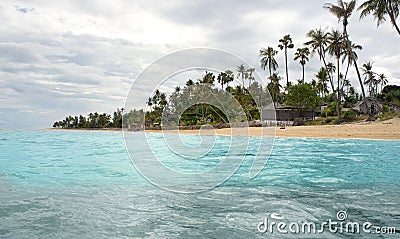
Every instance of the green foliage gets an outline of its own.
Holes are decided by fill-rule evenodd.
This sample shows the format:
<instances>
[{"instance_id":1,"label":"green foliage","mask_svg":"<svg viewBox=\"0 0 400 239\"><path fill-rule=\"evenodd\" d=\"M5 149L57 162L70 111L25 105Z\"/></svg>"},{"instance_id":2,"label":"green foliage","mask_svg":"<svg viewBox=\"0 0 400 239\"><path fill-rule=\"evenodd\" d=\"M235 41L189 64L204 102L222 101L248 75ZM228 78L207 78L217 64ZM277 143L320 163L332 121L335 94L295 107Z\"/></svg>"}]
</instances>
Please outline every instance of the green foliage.
<instances>
[{"instance_id":1,"label":"green foliage","mask_svg":"<svg viewBox=\"0 0 400 239\"><path fill-rule=\"evenodd\" d=\"M388 111L390 112L385 112L381 115L378 117L380 117L382 121L384 121L398 117L396 118L400 118L400 113L395 111Z\"/></svg>"},{"instance_id":2,"label":"green foliage","mask_svg":"<svg viewBox=\"0 0 400 239\"><path fill-rule=\"evenodd\" d=\"M343 105L343 107L350 108L355 105L358 101L358 100L356 95L345 95L344 97L345 101Z\"/></svg>"},{"instance_id":3,"label":"green foliage","mask_svg":"<svg viewBox=\"0 0 400 239\"><path fill-rule=\"evenodd\" d=\"M387 105L385 104L381 107L383 108L383 112L389 112L390 111L390 107Z\"/></svg>"},{"instance_id":4,"label":"green foliage","mask_svg":"<svg viewBox=\"0 0 400 239\"><path fill-rule=\"evenodd\" d=\"M387 94L386 96L386 100L389 102L391 102L397 105L398 106L400 106L400 90L395 90L397 91L392 91Z\"/></svg>"},{"instance_id":5,"label":"green foliage","mask_svg":"<svg viewBox=\"0 0 400 239\"><path fill-rule=\"evenodd\" d=\"M289 105L298 107L302 109L316 109L318 106L321 100L317 93L316 89L314 88L309 84L296 84L298 85L291 86L287 95L286 96L286 104Z\"/></svg>"},{"instance_id":6,"label":"green foliage","mask_svg":"<svg viewBox=\"0 0 400 239\"><path fill-rule=\"evenodd\" d=\"M356 112L352 110L349 110L345 112L343 116L345 119L351 119L356 117Z\"/></svg>"},{"instance_id":7,"label":"green foliage","mask_svg":"<svg viewBox=\"0 0 400 239\"><path fill-rule=\"evenodd\" d=\"M335 102L330 102L327 107L323 110L322 111L322 115L325 116L337 116L336 106ZM340 106L340 109L342 109L342 106Z\"/></svg>"},{"instance_id":8,"label":"green foliage","mask_svg":"<svg viewBox=\"0 0 400 239\"><path fill-rule=\"evenodd\" d=\"M83 128L122 128L122 116L124 109L122 108L116 110L113 114L113 118L110 114L104 113L100 114L96 112L94 113L89 113L88 118L82 115L76 116L68 116L63 120L54 122L53 127L56 128L74 128L78 129Z\"/></svg>"}]
</instances>

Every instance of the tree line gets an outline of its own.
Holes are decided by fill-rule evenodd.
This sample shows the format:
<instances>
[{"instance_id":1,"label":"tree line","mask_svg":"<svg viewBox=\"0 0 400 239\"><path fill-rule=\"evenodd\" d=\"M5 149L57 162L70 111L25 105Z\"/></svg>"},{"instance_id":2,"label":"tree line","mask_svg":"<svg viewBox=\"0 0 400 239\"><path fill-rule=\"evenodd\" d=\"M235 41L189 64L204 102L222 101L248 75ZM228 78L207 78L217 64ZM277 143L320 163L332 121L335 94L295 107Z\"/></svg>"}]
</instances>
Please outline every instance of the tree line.
<instances>
[{"instance_id":1,"label":"tree line","mask_svg":"<svg viewBox=\"0 0 400 239\"><path fill-rule=\"evenodd\" d=\"M86 117L82 115L76 116L68 116L63 120L58 121L54 122L53 127L56 128L74 128L78 129L83 128L122 128L122 118L125 108L118 109L111 115L106 113L101 113L101 114L97 112L91 113Z\"/></svg>"}]
</instances>

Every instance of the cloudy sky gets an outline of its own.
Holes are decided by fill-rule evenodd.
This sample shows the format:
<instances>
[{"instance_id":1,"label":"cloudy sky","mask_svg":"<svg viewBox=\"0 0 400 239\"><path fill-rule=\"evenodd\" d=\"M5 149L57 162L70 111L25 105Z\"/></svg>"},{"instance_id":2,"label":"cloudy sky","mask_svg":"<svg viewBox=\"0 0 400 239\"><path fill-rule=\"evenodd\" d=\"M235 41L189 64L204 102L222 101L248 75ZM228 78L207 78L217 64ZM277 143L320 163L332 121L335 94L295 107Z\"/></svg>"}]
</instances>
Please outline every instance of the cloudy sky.
<instances>
[{"instance_id":1,"label":"cloudy sky","mask_svg":"<svg viewBox=\"0 0 400 239\"><path fill-rule=\"evenodd\" d=\"M125 98L131 85L142 70L164 55L178 50L195 47L209 47L225 50L241 57L260 71L258 52L260 48L270 46L277 48L278 40L285 34L291 34L297 49L307 40L306 34L309 30L321 27L326 29L341 28L335 17L321 7L327 1L309 0L302 1L294 0L215 1L211 0L188 1L182 0L156 1L150 0L121 1L67 0L47 0L13 1L3 0L0 5L0 128L41 128L50 127L55 120L63 119L66 115L87 114L94 111L111 113L115 108L123 106ZM378 28L370 16L360 22L356 11L350 19L349 30L351 38L365 48L359 53L360 64L366 61L373 60L374 71L387 74L390 84L400 84L400 38L390 24L385 24ZM301 78L301 66L292 60L294 51L289 51L291 81ZM316 56L306 66L306 80L311 80L321 65ZM279 73L284 76L283 55L281 51L277 58L279 65ZM352 82L356 85L356 79L351 72ZM261 72L262 77L266 77L267 73Z\"/></svg>"}]
</instances>

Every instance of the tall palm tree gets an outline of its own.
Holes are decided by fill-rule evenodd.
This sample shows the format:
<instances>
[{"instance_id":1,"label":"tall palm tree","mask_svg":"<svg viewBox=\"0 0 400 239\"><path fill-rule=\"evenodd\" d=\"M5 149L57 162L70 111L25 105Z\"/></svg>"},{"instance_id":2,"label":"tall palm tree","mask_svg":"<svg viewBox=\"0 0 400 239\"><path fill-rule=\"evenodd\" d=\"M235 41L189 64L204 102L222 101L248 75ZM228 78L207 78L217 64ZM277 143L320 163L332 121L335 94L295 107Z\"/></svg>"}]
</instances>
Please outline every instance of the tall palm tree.
<instances>
[{"instance_id":1,"label":"tall palm tree","mask_svg":"<svg viewBox=\"0 0 400 239\"><path fill-rule=\"evenodd\" d=\"M368 0L364 2L363 2L358 9L359 10L361 11L360 18L361 19L368 15L372 15L377 22L377 26L379 27L382 23L386 21L386 20L385 16L388 15L392 24L395 28L398 34L400 35L400 29L398 25L397 24L396 20L399 14L400 2L399 0Z\"/></svg>"},{"instance_id":2,"label":"tall palm tree","mask_svg":"<svg viewBox=\"0 0 400 239\"><path fill-rule=\"evenodd\" d=\"M282 79L277 73L273 73L271 77L270 78L270 82L267 87L268 90L271 95L272 98L274 102L279 102L280 94L280 88L282 87L280 84L280 80Z\"/></svg>"},{"instance_id":3,"label":"tall palm tree","mask_svg":"<svg viewBox=\"0 0 400 239\"><path fill-rule=\"evenodd\" d=\"M224 88L224 85L228 85L228 83L234 80L233 76L233 72L229 70L224 71L226 72L222 72L218 75L217 79L218 83L220 83L223 91Z\"/></svg>"},{"instance_id":4,"label":"tall palm tree","mask_svg":"<svg viewBox=\"0 0 400 239\"><path fill-rule=\"evenodd\" d=\"M327 48L328 53L332 56L336 58L336 70L337 76L336 89L332 88L337 94L337 113L339 118L341 117L340 112L340 103L341 95L340 97L341 90L340 63L341 58L344 52L344 50L343 50L345 46L341 32L337 30L334 30L328 33L328 40L329 44ZM333 88L333 83L332 82L332 86Z\"/></svg>"},{"instance_id":5,"label":"tall palm tree","mask_svg":"<svg viewBox=\"0 0 400 239\"><path fill-rule=\"evenodd\" d=\"M287 83L286 86L288 89L289 85L288 67L287 54L287 49L291 49L294 48L294 44L292 43L292 39L289 34L288 34L283 37L283 38L279 40L280 44L277 46L282 50L284 49L285 64L286 76Z\"/></svg>"},{"instance_id":6,"label":"tall palm tree","mask_svg":"<svg viewBox=\"0 0 400 239\"><path fill-rule=\"evenodd\" d=\"M237 74L238 79L240 77L241 77L242 83L243 88L244 86L244 80L246 76L246 69L242 63L241 65L237 67L238 76Z\"/></svg>"},{"instance_id":7,"label":"tall palm tree","mask_svg":"<svg viewBox=\"0 0 400 239\"><path fill-rule=\"evenodd\" d=\"M268 67L270 75L270 78L272 75L272 71L274 71L277 69L278 65L278 64L274 57L277 55L278 51L274 50L273 48L268 46L267 48L262 48L260 51L260 55L261 59L260 60L262 69L265 70L266 67Z\"/></svg>"},{"instance_id":8,"label":"tall palm tree","mask_svg":"<svg viewBox=\"0 0 400 239\"><path fill-rule=\"evenodd\" d=\"M328 64L326 61L326 50L328 43L328 33L324 33L326 32L320 28L321 29L318 29L312 30L307 33L307 37L311 38L311 40L305 43L306 46L310 46L311 48L311 56L312 56L317 52L320 58L323 62L330 84L331 82L332 90L334 90L333 83L333 72L334 74L336 68L333 64L329 62Z\"/></svg>"},{"instance_id":9,"label":"tall palm tree","mask_svg":"<svg viewBox=\"0 0 400 239\"><path fill-rule=\"evenodd\" d=\"M346 71L345 78L347 78L347 76L348 70L350 65L354 64L359 82L361 89L363 97L364 100L365 96L366 98L365 91L361 76L358 66L357 62L358 58L358 56L356 52L356 50L362 50L362 46L356 44L349 40L348 39L345 45L345 49L343 61L347 58L348 62L348 65Z\"/></svg>"},{"instance_id":10,"label":"tall palm tree","mask_svg":"<svg viewBox=\"0 0 400 239\"><path fill-rule=\"evenodd\" d=\"M250 89L251 84L252 80L255 80L254 76L253 75L253 74L255 70L255 68L250 68L246 70L246 75L247 73L246 78L247 78L249 82L248 85L248 89Z\"/></svg>"},{"instance_id":11,"label":"tall palm tree","mask_svg":"<svg viewBox=\"0 0 400 239\"><path fill-rule=\"evenodd\" d=\"M331 13L337 17L339 21L342 21L343 27L343 32L347 37L347 31L348 19L351 15L355 8L356 2L355 0L352 0L348 2L344 2L343 0L338 0L336 5L329 3L324 4L324 8L328 9Z\"/></svg>"},{"instance_id":12,"label":"tall palm tree","mask_svg":"<svg viewBox=\"0 0 400 239\"><path fill-rule=\"evenodd\" d=\"M317 52L321 61L325 56L325 50L328 43L327 38L327 33L325 33L325 31L320 28L320 29L311 30L307 33L307 37L311 38L311 40L305 43L306 46L310 46L311 50L311 56L312 56Z\"/></svg>"},{"instance_id":13,"label":"tall palm tree","mask_svg":"<svg viewBox=\"0 0 400 239\"><path fill-rule=\"evenodd\" d=\"M372 70L372 64L374 64L370 61L363 64L362 69L364 77L364 84L368 85L369 92L369 96L372 97L374 93L374 86L375 78L375 74Z\"/></svg>"},{"instance_id":14,"label":"tall palm tree","mask_svg":"<svg viewBox=\"0 0 400 239\"><path fill-rule=\"evenodd\" d=\"M304 85L305 79L305 65L309 59L310 52L308 47L303 47L305 48L298 48L295 54L294 60L298 60L299 58L299 62L302 66L302 82Z\"/></svg>"},{"instance_id":15,"label":"tall palm tree","mask_svg":"<svg viewBox=\"0 0 400 239\"><path fill-rule=\"evenodd\" d=\"M322 98L324 98L326 93L329 93L327 85L328 77L328 72L325 67L321 67L317 74L315 74L315 76L317 79L318 80L317 85L318 92L319 92Z\"/></svg>"},{"instance_id":16,"label":"tall palm tree","mask_svg":"<svg viewBox=\"0 0 400 239\"><path fill-rule=\"evenodd\" d=\"M378 78L381 85L381 93L383 89L383 88L388 82L388 80L385 74L383 73L379 74L378 73Z\"/></svg>"},{"instance_id":17,"label":"tall palm tree","mask_svg":"<svg viewBox=\"0 0 400 239\"><path fill-rule=\"evenodd\" d=\"M348 21L348 20L355 8L356 2L355 0L352 0L348 2L344 2L343 0L338 0L336 5L329 3L324 4L324 8L328 9L330 12L338 18L339 22L342 21L343 27L343 33L344 37L346 40L345 44L349 44L349 39L347 31ZM362 80L361 75L359 71L357 62L356 58L353 58L354 64L361 89L362 89L363 98L365 99L365 93ZM338 75L339 73L339 68L338 70ZM397 1L399 0L394 0ZM366 102L365 103L367 106Z\"/></svg>"}]
</instances>

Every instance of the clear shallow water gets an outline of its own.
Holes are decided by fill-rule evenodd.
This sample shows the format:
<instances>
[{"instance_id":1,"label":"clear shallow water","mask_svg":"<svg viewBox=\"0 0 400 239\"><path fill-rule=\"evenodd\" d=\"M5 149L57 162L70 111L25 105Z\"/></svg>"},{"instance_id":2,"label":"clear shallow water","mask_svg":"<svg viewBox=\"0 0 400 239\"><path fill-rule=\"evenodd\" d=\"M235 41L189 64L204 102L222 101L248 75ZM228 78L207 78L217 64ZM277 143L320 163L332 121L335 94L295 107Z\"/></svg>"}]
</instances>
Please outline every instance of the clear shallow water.
<instances>
[{"instance_id":1,"label":"clear shallow water","mask_svg":"<svg viewBox=\"0 0 400 239\"><path fill-rule=\"evenodd\" d=\"M167 192L152 185L142 178L134 169L125 150L122 133L108 132L57 131L0 131L0 238L193 238L344 238L350 236L338 233L310 234L261 234L256 228L266 215L278 222L299 222L306 221L321 222L336 218L337 211L346 210L350 221L370 222L375 225L400 227L400 166L399 161L400 141L316 139L276 139L274 149L264 170L254 179L249 179L248 175L256 149L250 148L248 156L234 176L217 188L206 192L186 195ZM209 164L202 162L192 166L194 171L214 166L219 154L212 153ZM184 170L189 170L185 162L167 161ZM360 234L352 238L371 238L379 236ZM196 141L196 136L184 135L189 142ZM173 158L172 153L165 151L165 159ZM154 134L153 139L157 142L162 135ZM214 151L224 155L223 147ZM396 238L400 232L395 235L385 237Z\"/></svg>"}]
</instances>

